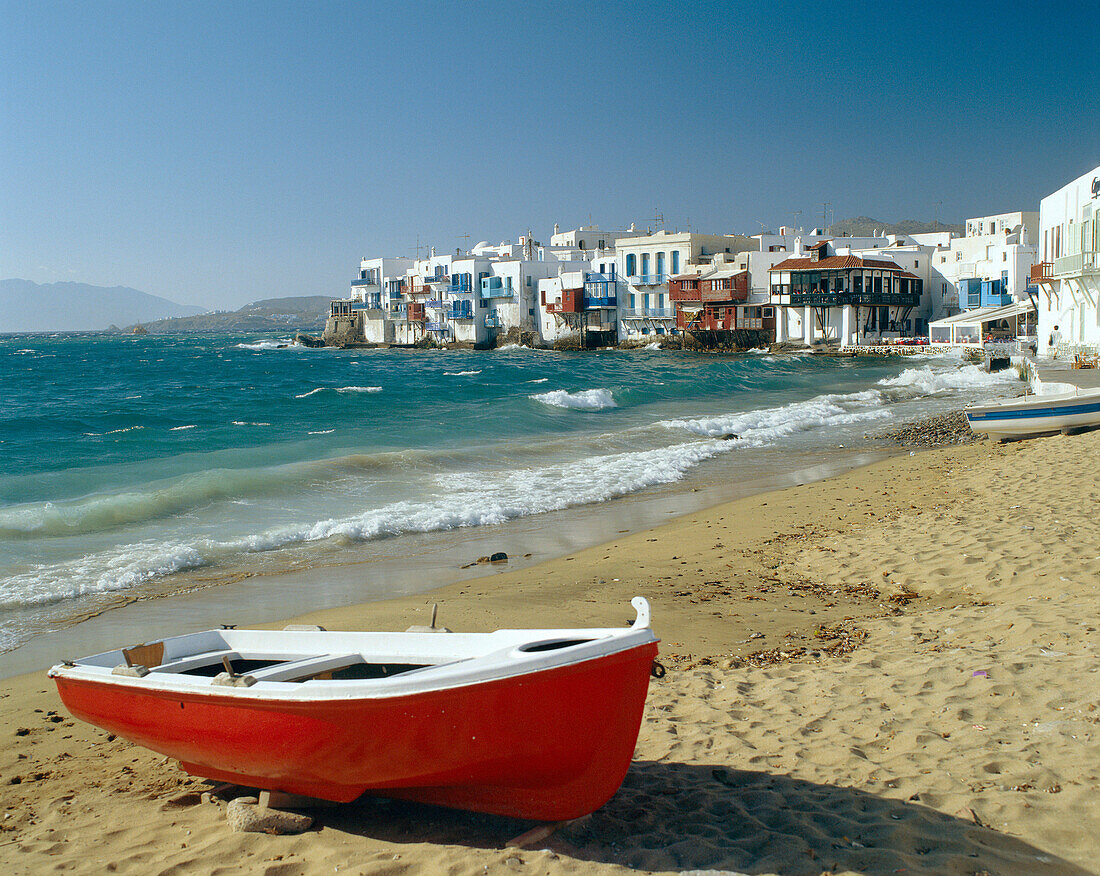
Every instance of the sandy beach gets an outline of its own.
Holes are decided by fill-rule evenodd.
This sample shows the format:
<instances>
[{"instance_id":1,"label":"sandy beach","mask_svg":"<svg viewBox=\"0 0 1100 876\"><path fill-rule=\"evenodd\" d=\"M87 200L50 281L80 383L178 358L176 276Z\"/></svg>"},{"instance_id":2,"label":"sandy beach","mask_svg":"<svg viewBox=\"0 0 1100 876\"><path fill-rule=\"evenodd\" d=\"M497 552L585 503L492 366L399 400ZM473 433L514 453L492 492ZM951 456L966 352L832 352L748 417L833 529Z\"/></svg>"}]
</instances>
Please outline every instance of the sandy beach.
<instances>
[{"instance_id":1,"label":"sandy beach","mask_svg":"<svg viewBox=\"0 0 1100 876\"><path fill-rule=\"evenodd\" d=\"M673 520L664 526L529 568L460 582L429 594L316 613L300 619L332 629L399 629L424 621L437 601L441 623L455 630L621 624L631 619L630 596L648 596L668 675L652 684L634 762L621 791L602 809L521 850L507 845L532 824L376 799L310 810L316 825L298 837L231 833L222 801L199 802L209 783L183 775L172 762L68 718L44 672L0 682L0 866L5 872L254 873L545 873L722 871L793 874L832 872L998 874L1095 872L1100 849L1100 666L1097 662L1100 538L1099 432L1001 445L985 443L900 456L828 480L743 499Z\"/></svg>"}]
</instances>

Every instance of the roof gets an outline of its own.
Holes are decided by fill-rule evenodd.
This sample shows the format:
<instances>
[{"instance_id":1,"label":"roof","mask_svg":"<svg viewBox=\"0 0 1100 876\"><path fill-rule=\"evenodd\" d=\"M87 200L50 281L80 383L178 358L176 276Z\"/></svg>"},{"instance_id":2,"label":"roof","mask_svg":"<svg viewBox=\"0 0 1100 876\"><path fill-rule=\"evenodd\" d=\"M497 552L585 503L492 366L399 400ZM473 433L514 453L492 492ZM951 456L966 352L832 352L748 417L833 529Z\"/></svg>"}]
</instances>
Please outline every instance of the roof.
<instances>
[{"instance_id":1,"label":"roof","mask_svg":"<svg viewBox=\"0 0 1100 876\"><path fill-rule=\"evenodd\" d=\"M1007 318L1036 310L1031 301L1018 301L1010 305L995 307L975 308L929 323L930 326L944 326L954 324L976 324Z\"/></svg>"},{"instance_id":2,"label":"roof","mask_svg":"<svg viewBox=\"0 0 1100 876\"><path fill-rule=\"evenodd\" d=\"M874 259L868 259L852 255L832 256L813 261L809 258L788 258L768 270L774 271L817 270L863 268L883 269L897 272L904 277L917 278L912 274L907 272L893 261Z\"/></svg>"}]
</instances>

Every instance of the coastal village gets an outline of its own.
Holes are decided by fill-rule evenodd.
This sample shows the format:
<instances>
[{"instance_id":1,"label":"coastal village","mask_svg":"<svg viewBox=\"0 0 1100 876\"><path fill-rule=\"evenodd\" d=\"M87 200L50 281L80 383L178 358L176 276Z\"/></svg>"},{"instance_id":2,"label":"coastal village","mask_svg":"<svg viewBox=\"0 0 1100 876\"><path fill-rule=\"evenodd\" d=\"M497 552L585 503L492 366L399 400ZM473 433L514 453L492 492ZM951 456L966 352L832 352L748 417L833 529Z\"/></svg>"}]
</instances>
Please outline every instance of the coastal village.
<instances>
[{"instance_id":1,"label":"coastal village","mask_svg":"<svg viewBox=\"0 0 1100 876\"><path fill-rule=\"evenodd\" d=\"M1091 365L1100 349L1100 320L1097 305L1100 282L1100 170L1099 166L1042 199L1039 208L968 219L962 236L949 231L842 237L785 226L755 236L647 229L605 230L590 224L566 231L555 225L548 244L536 240L529 230L514 243L481 241L467 251L437 252L433 246L425 257L364 257L347 297L333 300L323 343L335 346L442 346L486 349L511 344L574 350L618 345L737 350L779 344L852 351L904 346L968 346L992 340L1008 343L1023 353L1069 356Z\"/></svg>"}]
</instances>

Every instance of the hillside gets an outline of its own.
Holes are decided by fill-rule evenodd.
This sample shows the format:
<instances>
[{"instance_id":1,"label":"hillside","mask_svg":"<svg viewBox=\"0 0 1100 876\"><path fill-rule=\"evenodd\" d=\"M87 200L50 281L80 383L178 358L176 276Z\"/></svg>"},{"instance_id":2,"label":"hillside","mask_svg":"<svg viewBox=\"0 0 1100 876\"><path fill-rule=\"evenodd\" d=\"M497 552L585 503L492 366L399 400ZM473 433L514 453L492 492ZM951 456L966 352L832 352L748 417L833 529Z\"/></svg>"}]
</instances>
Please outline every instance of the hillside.
<instances>
[{"instance_id":1,"label":"hillside","mask_svg":"<svg viewBox=\"0 0 1100 876\"><path fill-rule=\"evenodd\" d=\"M105 287L73 282L39 284L23 279L0 280L0 333L74 331L92 331L106 329L113 324L118 325L203 313L203 308L181 304L127 287Z\"/></svg>"},{"instance_id":2,"label":"hillside","mask_svg":"<svg viewBox=\"0 0 1100 876\"><path fill-rule=\"evenodd\" d=\"M832 222L827 230L829 234L837 236L870 236L877 231L887 234L915 234L939 231L948 231L963 235L965 231L965 224L951 224L940 222L926 222L910 219L906 219L896 223L890 223L863 216Z\"/></svg>"},{"instance_id":3,"label":"hillside","mask_svg":"<svg viewBox=\"0 0 1100 876\"><path fill-rule=\"evenodd\" d=\"M150 333L161 334L223 332L298 331L321 331L329 311L331 298L327 296L304 296L268 299L251 303L235 311L224 311L146 322L142 326Z\"/></svg>"}]
</instances>

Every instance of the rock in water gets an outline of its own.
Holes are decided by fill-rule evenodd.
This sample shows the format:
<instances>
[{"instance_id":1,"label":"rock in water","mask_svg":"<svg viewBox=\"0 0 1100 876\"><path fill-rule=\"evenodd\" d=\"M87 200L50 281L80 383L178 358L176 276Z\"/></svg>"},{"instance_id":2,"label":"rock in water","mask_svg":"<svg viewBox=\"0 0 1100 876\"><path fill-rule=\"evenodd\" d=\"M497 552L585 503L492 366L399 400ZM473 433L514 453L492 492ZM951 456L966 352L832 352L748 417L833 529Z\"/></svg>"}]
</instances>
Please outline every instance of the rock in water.
<instances>
[{"instance_id":1,"label":"rock in water","mask_svg":"<svg viewBox=\"0 0 1100 876\"><path fill-rule=\"evenodd\" d=\"M496 552L491 555L489 559L490 563L499 563L508 561L508 555L504 552Z\"/></svg>"},{"instance_id":2,"label":"rock in water","mask_svg":"<svg viewBox=\"0 0 1100 876\"><path fill-rule=\"evenodd\" d=\"M260 832L272 834L296 834L307 830L312 824L313 819L309 816L259 807L256 797L242 797L234 800L227 805L227 821L234 832Z\"/></svg>"}]
</instances>

